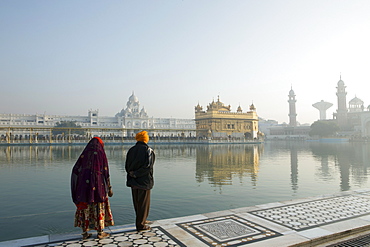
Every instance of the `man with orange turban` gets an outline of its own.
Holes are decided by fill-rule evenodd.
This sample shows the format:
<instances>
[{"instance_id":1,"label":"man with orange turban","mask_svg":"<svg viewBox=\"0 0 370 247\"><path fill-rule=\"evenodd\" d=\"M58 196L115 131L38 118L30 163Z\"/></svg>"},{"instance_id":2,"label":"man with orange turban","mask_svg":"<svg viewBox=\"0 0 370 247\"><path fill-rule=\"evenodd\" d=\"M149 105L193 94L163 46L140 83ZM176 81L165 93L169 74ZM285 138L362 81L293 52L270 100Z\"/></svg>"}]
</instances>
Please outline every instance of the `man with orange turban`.
<instances>
[{"instance_id":1,"label":"man with orange turban","mask_svg":"<svg viewBox=\"0 0 370 247\"><path fill-rule=\"evenodd\" d=\"M154 184L153 173L153 169L155 158L155 153L147 144L149 140L149 136L146 131L142 131L136 134L136 139L137 141L135 145L129 149L127 153L125 167L127 174L127 179L126 186L131 187L133 203L136 214L136 227L137 231L149 230L152 229L148 225L150 222L146 220L149 214L150 202L150 193L152 188Z\"/></svg>"}]
</instances>

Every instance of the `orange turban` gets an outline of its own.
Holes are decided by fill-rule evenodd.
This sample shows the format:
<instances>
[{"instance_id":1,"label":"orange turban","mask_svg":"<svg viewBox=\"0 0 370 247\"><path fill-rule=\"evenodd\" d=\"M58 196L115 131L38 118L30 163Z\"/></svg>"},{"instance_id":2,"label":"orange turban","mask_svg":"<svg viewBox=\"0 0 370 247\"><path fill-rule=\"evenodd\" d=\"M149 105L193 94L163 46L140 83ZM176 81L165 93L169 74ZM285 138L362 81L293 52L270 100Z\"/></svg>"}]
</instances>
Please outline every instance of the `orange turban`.
<instances>
[{"instance_id":1,"label":"orange turban","mask_svg":"<svg viewBox=\"0 0 370 247\"><path fill-rule=\"evenodd\" d=\"M137 132L135 139L138 141L145 142L143 143L148 143L149 139L149 136L147 132L146 131L142 131L138 133Z\"/></svg>"}]
</instances>

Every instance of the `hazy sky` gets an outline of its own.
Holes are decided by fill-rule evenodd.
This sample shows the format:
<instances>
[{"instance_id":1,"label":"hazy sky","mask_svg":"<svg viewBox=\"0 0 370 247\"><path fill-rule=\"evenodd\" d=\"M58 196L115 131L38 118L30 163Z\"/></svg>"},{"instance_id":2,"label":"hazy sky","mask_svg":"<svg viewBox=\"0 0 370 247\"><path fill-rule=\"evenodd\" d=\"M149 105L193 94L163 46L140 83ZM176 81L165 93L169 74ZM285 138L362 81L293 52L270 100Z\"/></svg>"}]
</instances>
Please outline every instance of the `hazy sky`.
<instances>
[{"instance_id":1,"label":"hazy sky","mask_svg":"<svg viewBox=\"0 0 370 247\"><path fill-rule=\"evenodd\" d=\"M151 117L194 118L194 106L199 103L204 107L219 95L221 100L235 112L239 104L245 111L253 101L260 117L289 123L287 96L292 85L296 95L297 120L301 123L311 123L319 118L319 112L311 105L323 99L334 104L326 113L329 119L337 108L336 89L340 74L346 86L348 101L356 96L363 100L366 108L370 103L369 91L370 45L370 0L294 0L290 1L244 0L131 0L88 1L12 0L0 0L0 80L1 86L0 113L43 113L57 115L87 115L88 109L99 109L100 116L113 116L123 108L133 91Z\"/></svg>"}]
</instances>

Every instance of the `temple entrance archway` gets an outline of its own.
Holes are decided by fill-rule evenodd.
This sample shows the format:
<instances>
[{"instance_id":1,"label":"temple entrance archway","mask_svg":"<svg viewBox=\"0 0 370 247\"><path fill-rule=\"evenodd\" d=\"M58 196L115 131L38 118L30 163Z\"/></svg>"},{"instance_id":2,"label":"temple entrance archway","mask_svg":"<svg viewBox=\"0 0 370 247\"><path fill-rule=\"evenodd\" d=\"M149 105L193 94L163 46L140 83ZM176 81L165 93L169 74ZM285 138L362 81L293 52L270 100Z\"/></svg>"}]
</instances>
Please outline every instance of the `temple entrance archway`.
<instances>
[{"instance_id":1,"label":"temple entrance archway","mask_svg":"<svg viewBox=\"0 0 370 247\"><path fill-rule=\"evenodd\" d=\"M252 134L249 132L247 132L244 134L246 139L252 139Z\"/></svg>"}]
</instances>

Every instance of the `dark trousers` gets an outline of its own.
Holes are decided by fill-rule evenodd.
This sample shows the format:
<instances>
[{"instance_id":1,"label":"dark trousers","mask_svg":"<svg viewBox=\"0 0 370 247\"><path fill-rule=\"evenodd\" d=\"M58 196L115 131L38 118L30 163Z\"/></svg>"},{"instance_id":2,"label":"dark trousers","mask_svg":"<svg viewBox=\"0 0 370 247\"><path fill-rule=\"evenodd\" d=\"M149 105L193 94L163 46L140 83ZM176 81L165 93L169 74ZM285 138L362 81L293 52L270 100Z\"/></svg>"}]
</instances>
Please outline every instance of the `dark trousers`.
<instances>
[{"instance_id":1,"label":"dark trousers","mask_svg":"<svg viewBox=\"0 0 370 247\"><path fill-rule=\"evenodd\" d=\"M141 230L145 228L145 223L149 214L150 202L150 190L134 189L132 187L132 195L133 203L136 214L136 228L137 230Z\"/></svg>"}]
</instances>

